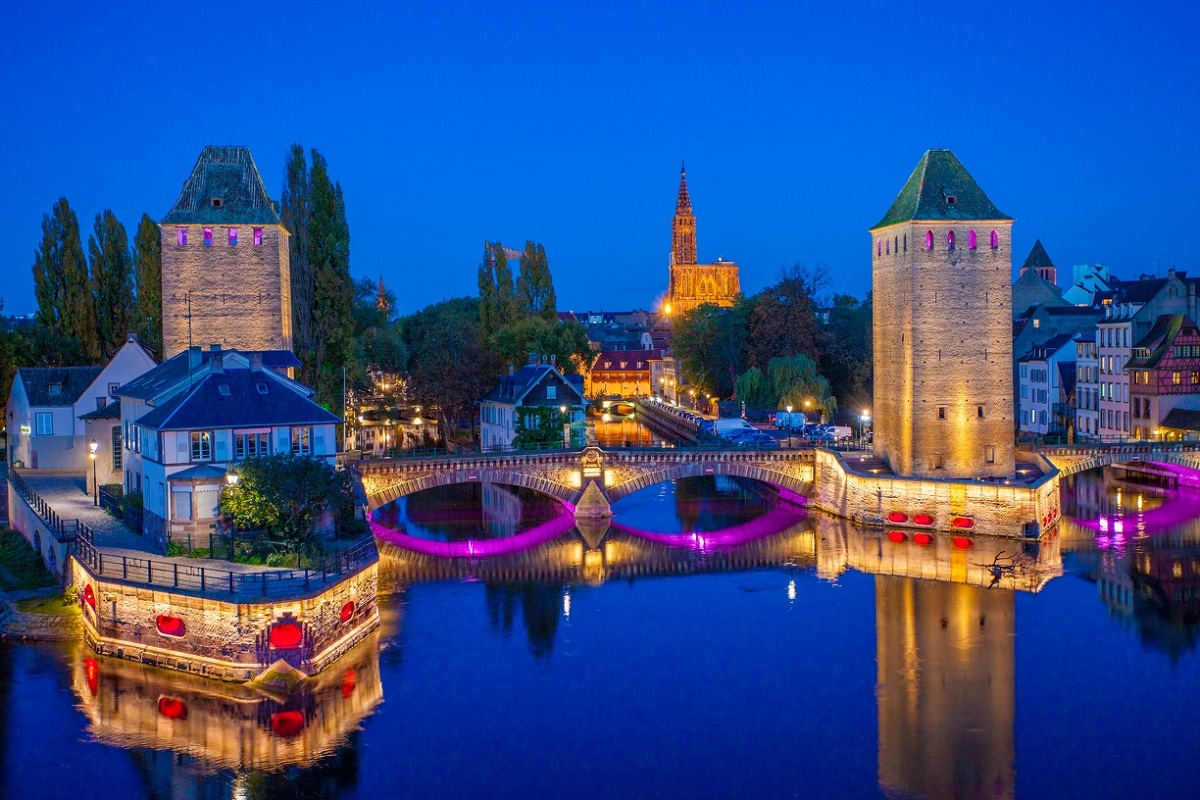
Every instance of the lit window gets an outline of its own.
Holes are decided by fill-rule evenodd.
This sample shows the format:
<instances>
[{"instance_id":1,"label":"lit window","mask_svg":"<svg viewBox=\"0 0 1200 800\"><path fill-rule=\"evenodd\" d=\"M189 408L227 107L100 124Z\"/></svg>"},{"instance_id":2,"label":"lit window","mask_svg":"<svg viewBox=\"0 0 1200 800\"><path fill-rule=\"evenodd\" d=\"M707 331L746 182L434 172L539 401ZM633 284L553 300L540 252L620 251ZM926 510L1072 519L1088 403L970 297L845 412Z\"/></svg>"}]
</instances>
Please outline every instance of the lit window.
<instances>
[{"instance_id":1,"label":"lit window","mask_svg":"<svg viewBox=\"0 0 1200 800\"><path fill-rule=\"evenodd\" d=\"M179 246L187 246L187 228L177 228L177 242Z\"/></svg>"},{"instance_id":2,"label":"lit window","mask_svg":"<svg viewBox=\"0 0 1200 800\"><path fill-rule=\"evenodd\" d=\"M975 230L970 230L968 238L968 245L969 249L973 250L977 248L977 234Z\"/></svg>"},{"instance_id":3,"label":"lit window","mask_svg":"<svg viewBox=\"0 0 1200 800\"><path fill-rule=\"evenodd\" d=\"M238 229L232 227L228 229L228 241L230 246L236 246L238 242Z\"/></svg>"},{"instance_id":4,"label":"lit window","mask_svg":"<svg viewBox=\"0 0 1200 800\"><path fill-rule=\"evenodd\" d=\"M212 433L208 431L191 432L191 459L194 461L207 461L211 459Z\"/></svg>"},{"instance_id":5,"label":"lit window","mask_svg":"<svg viewBox=\"0 0 1200 800\"><path fill-rule=\"evenodd\" d=\"M254 227L253 230L253 242L254 246L262 246L262 239L263 229L260 227Z\"/></svg>"},{"instance_id":6,"label":"lit window","mask_svg":"<svg viewBox=\"0 0 1200 800\"><path fill-rule=\"evenodd\" d=\"M556 398L557 387L553 385L548 385L546 388L546 399L552 400Z\"/></svg>"},{"instance_id":7,"label":"lit window","mask_svg":"<svg viewBox=\"0 0 1200 800\"><path fill-rule=\"evenodd\" d=\"M946 240L947 242L947 249L951 250L955 249L955 232L951 230L947 232Z\"/></svg>"},{"instance_id":8,"label":"lit window","mask_svg":"<svg viewBox=\"0 0 1200 800\"><path fill-rule=\"evenodd\" d=\"M877 256L882 255L883 249L882 240L877 240Z\"/></svg>"},{"instance_id":9,"label":"lit window","mask_svg":"<svg viewBox=\"0 0 1200 800\"><path fill-rule=\"evenodd\" d=\"M1200 385L1200 371L1192 371L1190 375L1190 383L1193 385Z\"/></svg>"},{"instance_id":10,"label":"lit window","mask_svg":"<svg viewBox=\"0 0 1200 800\"><path fill-rule=\"evenodd\" d=\"M993 230L990 235L990 246L992 250L998 249L998 235L997 231Z\"/></svg>"},{"instance_id":11,"label":"lit window","mask_svg":"<svg viewBox=\"0 0 1200 800\"><path fill-rule=\"evenodd\" d=\"M203 240L204 246L211 247L213 243L213 233L212 228L207 227L203 229Z\"/></svg>"},{"instance_id":12,"label":"lit window","mask_svg":"<svg viewBox=\"0 0 1200 800\"><path fill-rule=\"evenodd\" d=\"M933 234L931 230L926 232L925 239L925 250L933 250Z\"/></svg>"},{"instance_id":13,"label":"lit window","mask_svg":"<svg viewBox=\"0 0 1200 800\"><path fill-rule=\"evenodd\" d=\"M53 416L51 412L37 412L35 417L36 431L36 435L53 435Z\"/></svg>"},{"instance_id":14,"label":"lit window","mask_svg":"<svg viewBox=\"0 0 1200 800\"><path fill-rule=\"evenodd\" d=\"M291 430L291 446L293 454L311 454L311 428L307 427L293 427Z\"/></svg>"},{"instance_id":15,"label":"lit window","mask_svg":"<svg viewBox=\"0 0 1200 800\"><path fill-rule=\"evenodd\" d=\"M1181 385L1181 372L1177 371L1172 371L1171 381L1173 385Z\"/></svg>"}]
</instances>

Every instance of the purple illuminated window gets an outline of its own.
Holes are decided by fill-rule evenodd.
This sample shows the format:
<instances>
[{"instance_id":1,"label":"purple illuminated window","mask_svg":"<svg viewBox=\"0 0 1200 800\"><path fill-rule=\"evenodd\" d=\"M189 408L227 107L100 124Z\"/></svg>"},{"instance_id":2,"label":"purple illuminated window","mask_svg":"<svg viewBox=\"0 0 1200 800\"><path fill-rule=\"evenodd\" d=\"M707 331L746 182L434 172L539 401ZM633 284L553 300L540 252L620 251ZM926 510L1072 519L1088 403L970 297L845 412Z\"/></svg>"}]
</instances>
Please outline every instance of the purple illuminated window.
<instances>
[{"instance_id":1,"label":"purple illuminated window","mask_svg":"<svg viewBox=\"0 0 1200 800\"><path fill-rule=\"evenodd\" d=\"M179 246L187 246L187 228L177 228L177 241Z\"/></svg>"},{"instance_id":2,"label":"purple illuminated window","mask_svg":"<svg viewBox=\"0 0 1200 800\"><path fill-rule=\"evenodd\" d=\"M253 242L254 246L262 246L262 239L263 229L260 227L254 227L253 230Z\"/></svg>"},{"instance_id":3,"label":"purple illuminated window","mask_svg":"<svg viewBox=\"0 0 1200 800\"><path fill-rule=\"evenodd\" d=\"M882 255L883 250L882 247L882 240L878 240L877 243L877 256Z\"/></svg>"},{"instance_id":4,"label":"purple illuminated window","mask_svg":"<svg viewBox=\"0 0 1200 800\"><path fill-rule=\"evenodd\" d=\"M977 234L975 230L970 230L968 240L969 249L973 250L977 248Z\"/></svg>"},{"instance_id":5,"label":"purple illuminated window","mask_svg":"<svg viewBox=\"0 0 1200 800\"><path fill-rule=\"evenodd\" d=\"M997 231L993 230L990 235L990 245L991 249L998 249L998 235Z\"/></svg>"},{"instance_id":6,"label":"purple illuminated window","mask_svg":"<svg viewBox=\"0 0 1200 800\"><path fill-rule=\"evenodd\" d=\"M947 232L946 240L947 244L947 249L951 250L955 249L955 232L952 230Z\"/></svg>"},{"instance_id":7,"label":"purple illuminated window","mask_svg":"<svg viewBox=\"0 0 1200 800\"><path fill-rule=\"evenodd\" d=\"M203 242L206 247L211 247L213 242L213 235L212 228L207 227L203 229Z\"/></svg>"},{"instance_id":8,"label":"purple illuminated window","mask_svg":"<svg viewBox=\"0 0 1200 800\"><path fill-rule=\"evenodd\" d=\"M890 240L884 240L884 247L886 255L891 253L891 244Z\"/></svg>"},{"instance_id":9,"label":"purple illuminated window","mask_svg":"<svg viewBox=\"0 0 1200 800\"><path fill-rule=\"evenodd\" d=\"M893 252L900 254L900 243L899 236L894 237L894 243Z\"/></svg>"},{"instance_id":10,"label":"purple illuminated window","mask_svg":"<svg viewBox=\"0 0 1200 800\"><path fill-rule=\"evenodd\" d=\"M228 240L230 246L236 246L238 242L238 228L228 228Z\"/></svg>"},{"instance_id":11,"label":"purple illuminated window","mask_svg":"<svg viewBox=\"0 0 1200 800\"><path fill-rule=\"evenodd\" d=\"M933 250L933 235L932 231L927 231L925 238L925 250Z\"/></svg>"}]
</instances>

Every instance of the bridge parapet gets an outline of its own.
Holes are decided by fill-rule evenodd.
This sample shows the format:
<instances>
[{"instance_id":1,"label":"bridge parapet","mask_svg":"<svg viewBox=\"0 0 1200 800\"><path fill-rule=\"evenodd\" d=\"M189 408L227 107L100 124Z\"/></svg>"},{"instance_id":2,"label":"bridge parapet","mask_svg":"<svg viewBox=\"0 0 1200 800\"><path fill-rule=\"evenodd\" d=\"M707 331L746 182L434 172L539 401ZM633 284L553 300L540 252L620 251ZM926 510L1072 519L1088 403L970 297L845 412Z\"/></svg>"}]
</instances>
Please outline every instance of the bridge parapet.
<instances>
[{"instance_id":1,"label":"bridge parapet","mask_svg":"<svg viewBox=\"0 0 1200 800\"><path fill-rule=\"evenodd\" d=\"M1174 442L1139 442L1135 443L1124 443L1053 445L1039 445L1031 448L1051 461L1064 477L1097 468L1132 461L1159 462L1200 469L1200 443Z\"/></svg>"}]
</instances>

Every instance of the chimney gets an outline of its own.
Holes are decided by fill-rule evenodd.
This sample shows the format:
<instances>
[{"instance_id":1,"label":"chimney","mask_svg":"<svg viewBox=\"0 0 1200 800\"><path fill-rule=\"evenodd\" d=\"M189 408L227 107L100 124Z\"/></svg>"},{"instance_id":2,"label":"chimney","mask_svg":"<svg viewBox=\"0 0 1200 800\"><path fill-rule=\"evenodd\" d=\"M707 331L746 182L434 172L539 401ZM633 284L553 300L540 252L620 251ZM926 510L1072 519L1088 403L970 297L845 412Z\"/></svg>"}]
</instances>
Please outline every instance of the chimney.
<instances>
[{"instance_id":1,"label":"chimney","mask_svg":"<svg viewBox=\"0 0 1200 800\"><path fill-rule=\"evenodd\" d=\"M552 353L549 357L549 362L552 367L556 367L556 355Z\"/></svg>"},{"instance_id":2,"label":"chimney","mask_svg":"<svg viewBox=\"0 0 1200 800\"><path fill-rule=\"evenodd\" d=\"M211 371L214 373L224 373L224 354L217 348L213 353L211 357Z\"/></svg>"},{"instance_id":3,"label":"chimney","mask_svg":"<svg viewBox=\"0 0 1200 800\"><path fill-rule=\"evenodd\" d=\"M202 362L202 352L201 347L197 345L194 345L188 348L188 365L189 369L194 369L199 367Z\"/></svg>"},{"instance_id":4,"label":"chimney","mask_svg":"<svg viewBox=\"0 0 1200 800\"><path fill-rule=\"evenodd\" d=\"M527 366L539 366L541 362L539 354L530 351L527 355Z\"/></svg>"},{"instance_id":5,"label":"chimney","mask_svg":"<svg viewBox=\"0 0 1200 800\"><path fill-rule=\"evenodd\" d=\"M219 343L211 343L210 346L210 352L220 352L222 348Z\"/></svg>"},{"instance_id":6,"label":"chimney","mask_svg":"<svg viewBox=\"0 0 1200 800\"><path fill-rule=\"evenodd\" d=\"M260 352L251 352L249 361L251 370L263 370L263 354Z\"/></svg>"}]
</instances>

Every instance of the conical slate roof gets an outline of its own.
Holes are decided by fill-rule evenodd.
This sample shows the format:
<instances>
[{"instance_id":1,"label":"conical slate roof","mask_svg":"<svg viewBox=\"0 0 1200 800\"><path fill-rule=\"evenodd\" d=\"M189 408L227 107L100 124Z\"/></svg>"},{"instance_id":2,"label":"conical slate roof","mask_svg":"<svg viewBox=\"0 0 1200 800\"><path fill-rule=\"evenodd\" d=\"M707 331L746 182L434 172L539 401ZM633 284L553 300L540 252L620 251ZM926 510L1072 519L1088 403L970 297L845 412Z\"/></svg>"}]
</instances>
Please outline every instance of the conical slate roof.
<instances>
[{"instance_id":1,"label":"conical slate roof","mask_svg":"<svg viewBox=\"0 0 1200 800\"><path fill-rule=\"evenodd\" d=\"M871 230L913 220L986 220L999 221L1013 219L998 210L950 150L927 150L887 213Z\"/></svg>"},{"instance_id":2,"label":"conical slate roof","mask_svg":"<svg viewBox=\"0 0 1200 800\"><path fill-rule=\"evenodd\" d=\"M685 166L681 164L681 172L680 185L677 198L677 214L691 215L692 211L688 189L686 182L686 173Z\"/></svg>"},{"instance_id":3,"label":"conical slate roof","mask_svg":"<svg viewBox=\"0 0 1200 800\"><path fill-rule=\"evenodd\" d=\"M206 146L201 153L174 206L161 223L165 225L188 224L234 225L239 224L279 224L280 218L269 196L248 148L244 146Z\"/></svg>"},{"instance_id":4,"label":"conical slate roof","mask_svg":"<svg viewBox=\"0 0 1200 800\"><path fill-rule=\"evenodd\" d=\"M1036 268L1041 267L1053 267L1054 265L1048 254L1039 239L1037 239L1029 255L1023 264L1022 269Z\"/></svg>"}]
</instances>

